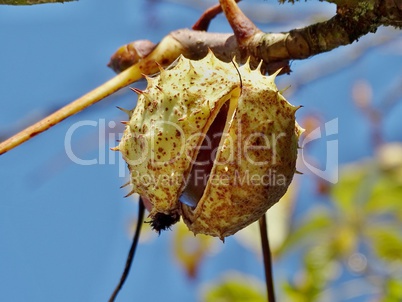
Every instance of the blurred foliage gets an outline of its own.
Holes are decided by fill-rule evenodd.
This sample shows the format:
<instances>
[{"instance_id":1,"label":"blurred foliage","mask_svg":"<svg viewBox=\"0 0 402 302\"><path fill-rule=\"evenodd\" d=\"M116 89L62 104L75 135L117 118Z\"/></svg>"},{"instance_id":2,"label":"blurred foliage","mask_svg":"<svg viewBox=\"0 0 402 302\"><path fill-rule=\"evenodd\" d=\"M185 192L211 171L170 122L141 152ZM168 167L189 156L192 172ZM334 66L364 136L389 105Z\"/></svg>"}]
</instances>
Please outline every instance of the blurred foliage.
<instances>
[{"instance_id":1,"label":"blurred foliage","mask_svg":"<svg viewBox=\"0 0 402 302\"><path fill-rule=\"evenodd\" d=\"M287 301L303 302L326 301L341 301L339 289L357 280L361 281L361 295L373 292L374 301L389 302L402 301L402 208L400 204L402 200L402 143L382 144L374 157L342 167L339 182L328 189L328 203L320 207L315 207L306 212L303 219L289 229L293 204L297 196L298 182L293 185L283 201L273 208L268 217L270 234L277 237L274 241L274 256L279 259L295 252L301 254L302 266L300 270L293 273L289 280L275 280L281 291L280 296ZM203 259L219 246L217 239L206 236L194 236L189 232L184 224L180 223L173 230L173 245L175 257L190 278L197 278ZM234 272L204 288L202 302L266 301L263 287L258 286L263 281L252 279ZM257 225L253 224L234 236L240 244L261 256ZM340 292L342 296L354 295L345 289ZM288 224L287 229L282 224Z\"/></svg>"},{"instance_id":2,"label":"blurred foliage","mask_svg":"<svg viewBox=\"0 0 402 302\"><path fill-rule=\"evenodd\" d=\"M210 252L214 243L217 243L218 239L213 237L199 234L196 238L193 233L189 232L187 226L181 221L177 224L173 243L174 249L174 254L180 264L185 270L188 277L192 279L196 277L198 272L198 269L206 255Z\"/></svg>"},{"instance_id":3,"label":"blurred foliage","mask_svg":"<svg viewBox=\"0 0 402 302\"><path fill-rule=\"evenodd\" d=\"M239 274L235 272L229 274L216 283L205 291L205 294L202 301L207 302L266 302L266 297L263 290L264 288L261 283L261 282L250 277L246 277Z\"/></svg>"},{"instance_id":4,"label":"blurred foliage","mask_svg":"<svg viewBox=\"0 0 402 302\"><path fill-rule=\"evenodd\" d=\"M368 285L375 288L380 300L374 301L402 301L402 292L399 287L402 274L402 208L400 204L402 200L402 144L386 144L381 146L376 157L347 166L342 169L339 182L331 188L330 193L331 203L325 208L318 211L308 213L302 223L296 227L295 232L290 232L280 251L283 254L295 248L303 248L304 258L304 270L301 277L289 281L284 284L285 291L293 301L322 301L322 291L329 286L336 286L335 281L350 282L348 278L339 275L339 268L345 267L356 277L365 279Z\"/></svg>"}]
</instances>

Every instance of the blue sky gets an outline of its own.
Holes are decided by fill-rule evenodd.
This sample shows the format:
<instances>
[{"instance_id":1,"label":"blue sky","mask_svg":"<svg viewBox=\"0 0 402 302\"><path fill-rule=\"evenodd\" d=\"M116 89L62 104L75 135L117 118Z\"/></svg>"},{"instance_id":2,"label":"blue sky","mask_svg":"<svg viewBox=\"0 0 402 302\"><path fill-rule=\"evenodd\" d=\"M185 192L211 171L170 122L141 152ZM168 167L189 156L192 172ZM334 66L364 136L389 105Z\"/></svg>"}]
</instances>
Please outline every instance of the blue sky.
<instances>
[{"instance_id":1,"label":"blue sky","mask_svg":"<svg viewBox=\"0 0 402 302\"><path fill-rule=\"evenodd\" d=\"M3 301L17 302L56 301L106 301L120 276L130 244L129 225L136 215L136 203L122 197L127 193L119 188L126 180L118 175L121 170L117 153L109 153L108 146L101 146L106 154L105 163L85 166L75 164L67 157L64 146L65 135L73 123L90 120L95 125L80 128L73 136L72 143L75 153L86 159L99 159L98 134L100 123L118 122L126 117L114 107L132 108L137 97L126 88L115 95L65 121L0 158L0 292ZM3 139L85 93L115 75L106 65L111 55L119 46L137 39L147 39L157 42L171 30L191 26L201 13L201 9L170 2L122 1L81 1L71 3L25 7L0 6L0 134ZM367 122L351 102L351 85L358 79L366 79L373 87L374 101L380 101L396 83L402 69L400 35L399 40L380 48L369 50L364 56L342 71L315 81L291 95L289 101L296 105L305 105L298 117L320 111L326 122L339 117L339 158L341 163L351 162L373 154ZM262 279L263 274L260 260L231 237L227 239L218 256L206 258L197 282L189 282L175 262L171 247L172 232L165 232L151 242L140 246L129 279L117 301L155 301L194 301L198 299L202 286L217 279L227 270L238 270ZM319 72L326 72L319 68L331 60L336 64L345 58L350 51L365 43L370 43L371 35L356 44L300 62L292 62L293 75L279 78L279 85L284 87L301 78L310 67ZM402 109L399 104L388 117L384 126L384 137L389 141L402 141L400 114ZM315 190L306 175L304 198L301 205L308 205ZM292 269L293 261L283 261L275 267L277 276L285 275ZM223 18L218 18L209 30L226 32L230 29ZM311 149L313 155L324 161L325 142ZM118 123L111 131L117 133L123 130ZM329 5L324 10L330 15L335 9ZM287 29L278 23L270 30ZM260 5L273 3L260 0L251 2ZM281 7L272 4L282 12L290 6ZM390 31L380 31L378 35L389 35ZM309 6L303 2L298 7Z\"/></svg>"}]
</instances>

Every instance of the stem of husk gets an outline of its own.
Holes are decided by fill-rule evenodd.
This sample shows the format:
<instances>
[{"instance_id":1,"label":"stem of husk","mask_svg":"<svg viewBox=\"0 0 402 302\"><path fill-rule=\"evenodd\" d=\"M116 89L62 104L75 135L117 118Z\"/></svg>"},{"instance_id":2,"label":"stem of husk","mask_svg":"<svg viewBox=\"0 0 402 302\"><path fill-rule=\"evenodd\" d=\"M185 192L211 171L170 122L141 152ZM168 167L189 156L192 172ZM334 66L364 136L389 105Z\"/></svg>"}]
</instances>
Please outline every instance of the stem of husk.
<instances>
[{"instance_id":1,"label":"stem of husk","mask_svg":"<svg viewBox=\"0 0 402 302\"><path fill-rule=\"evenodd\" d=\"M260 236L261 240L263 257L264 263L264 267L266 283L267 294L269 302L275 302L274 286L272 270L272 265L271 254L267 229L266 214L264 214L259 220Z\"/></svg>"}]
</instances>

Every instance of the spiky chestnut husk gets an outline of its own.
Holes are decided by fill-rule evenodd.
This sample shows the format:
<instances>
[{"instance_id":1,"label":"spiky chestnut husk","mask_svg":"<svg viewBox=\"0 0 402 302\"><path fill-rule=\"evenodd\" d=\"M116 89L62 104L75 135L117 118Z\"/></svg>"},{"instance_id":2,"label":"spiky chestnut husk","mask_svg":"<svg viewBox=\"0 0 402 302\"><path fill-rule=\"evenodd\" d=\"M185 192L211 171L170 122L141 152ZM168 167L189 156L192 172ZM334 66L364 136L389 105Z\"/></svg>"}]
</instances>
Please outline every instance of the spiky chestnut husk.
<instances>
[{"instance_id":1,"label":"spiky chestnut husk","mask_svg":"<svg viewBox=\"0 0 402 302\"><path fill-rule=\"evenodd\" d=\"M172 224L181 216L191 231L223 238L233 234L258 219L285 194L295 172L298 139L302 130L295 121L295 113L298 108L288 103L280 93L274 83L275 76L263 76L259 70L251 70L248 63L238 68L234 64L222 62L210 52L205 58L199 61L191 61L181 56L176 66L169 70L161 69L160 75L153 78L147 77L148 85L145 91L136 91L140 96L118 147L127 163L130 173L133 190L151 203L150 218L154 220L162 214L172 217ZM216 153L214 161L208 167L196 168L195 160L199 162L205 152ZM219 148L204 152L208 139L220 134ZM196 184L197 177L203 177L206 186ZM154 226L162 225L157 221L151 221ZM216 126L222 120L222 127ZM196 171L210 175L200 175Z\"/></svg>"}]
</instances>

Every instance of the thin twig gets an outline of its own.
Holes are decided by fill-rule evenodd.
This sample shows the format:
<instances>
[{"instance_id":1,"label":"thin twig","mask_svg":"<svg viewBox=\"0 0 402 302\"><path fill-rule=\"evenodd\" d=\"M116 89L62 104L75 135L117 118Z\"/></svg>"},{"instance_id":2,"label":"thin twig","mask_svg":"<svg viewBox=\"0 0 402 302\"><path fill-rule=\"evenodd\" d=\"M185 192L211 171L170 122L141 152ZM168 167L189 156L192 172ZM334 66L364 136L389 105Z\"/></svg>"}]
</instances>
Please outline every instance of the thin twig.
<instances>
[{"instance_id":1,"label":"thin twig","mask_svg":"<svg viewBox=\"0 0 402 302\"><path fill-rule=\"evenodd\" d=\"M222 13L222 8L220 4L217 4L213 6L204 11L204 12L201 16L192 27L193 30L202 31L207 31L210 23L218 14ZM236 2L240 2L242 0L235 0Z\"/></svg>"},{"instance_id":2,"label":"thin twig","mask_svg":"<svg viewBox=\"0 0 402 302\"><path fill-rule=\"evenodd\" d=\"M152 74L158 71L160 65L164 66L172 63L183 51L181 45L168 35L157 45L156 50L140 61L93 90L40 121L33 125L23 130L5 141L0 143L0 155L5 153L62 121L71 116L96 103L120 89L141 79L144 75Z\"/></svg>"},{"instance_id":3,"label":"thin twig","mask_svg":"<svg viewBox=\"0 0 402 302\"><path fill-rule=\"evenodd\" d=\"M125 267L119 282L108 301L111 302L115 301L115 299L123 286L127 278L132 264L139 238L144 216L145 208L142 198L140 198L139 203L138 215L138 219L135 233L133 239L126 261Z\"/></svg>"},{"instance_id":4,"label":"thin twig","mask_svg":"<svg viewBox=\"0 0 402 302\"><path fill-rule=\"evenodd\" d=\"M132 78L134 66L119 74L110 80L74 101L29 127L23 130L12 137L0 143L0 155L5 153L37 135L45 131L69 117L96 103L120 89L137 80L136 78ZM141 72L137 72L137 74L141 74Z\"/></svg>"},{"instance_id":5,"label":"thin twig","mask_svg":"<svg viewBox=\"0 0 402 302\"><path fill-rule=\"evenodd\" d=\"M271 255L267 230L266 214L264 214L259 220L260 235L262 247L263 256L264 264L264 268L266 281L266 285L268 300L270 302L275 302L274 286L273 282L272 265Z\"/></svg>"}]
</instances>

